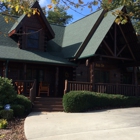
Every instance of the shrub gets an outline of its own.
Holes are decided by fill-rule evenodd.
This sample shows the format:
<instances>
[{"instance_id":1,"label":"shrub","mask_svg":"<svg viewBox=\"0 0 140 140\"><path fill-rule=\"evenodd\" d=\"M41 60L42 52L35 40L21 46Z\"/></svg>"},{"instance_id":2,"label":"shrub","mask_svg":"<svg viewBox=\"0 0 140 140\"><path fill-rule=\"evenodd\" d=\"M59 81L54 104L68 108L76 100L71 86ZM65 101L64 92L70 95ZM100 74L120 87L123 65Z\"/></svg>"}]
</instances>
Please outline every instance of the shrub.
<instances>
[{"instance_id":1,"label":"shrub","mask_svg":"<svg viewBox=\"0 0 140 140\"><path fill-rule=\"evenodd\" d=\"M4 109L3 108L2 104L1 106L0 104L0 110Z\"/></svg>"},{"instance_id":2,"label":"shrub","mask_svg":"<svg viewBox=\"0 0 140 140\"><path fill-rule=\"evenodd\" d=\"M140 106L140 98L134 97L129 97L122 95L117 95L101 93L98 93L86 91L71 91L63 96L63 106L65 111L68 112L81 112L95 109L106 108L112 108L125 107Z\"/></svg>"},{"instance_id":3,"label":"shrub","mask_svg":"<svg viewBox=\"0 0 140 140\"><path fill-rule=\"evenodd\" d=\"M0 104L4 105L7 104L11 104L15 99L17 95L15 90L14 89L12 82L12 80L7 79L9 78L0 77Z\"/></svg>"},{"instance_id":4,"label":"shrub","mask_svg":"<svg viewBox=\"0 0 140 140\"><path fill-rule=\"evenodd\" d=\"M0 110L0 118L8 120L11 120L13 117L13 110L11 109L9 110Z\"/></svg>"},{"instance_id":5,"label":"shrub","mask_svg":"<svg viewBox=\"0 0 140 140\"><path fill-rule=\"evenodd\" d=\"M26 97L23 95L17 95L16 102L15 100L16 104L24 106L25 110L25 114L27 114L31 111L32 105L31 101Z\"/></svg>"},{"instance_id":6,"label":"shrub","mask_svg":"<svg viewBox=\"0 0 140 140\"><path fill-rule=\"evenodd\" d=\"M8 124L7 120L3 119L1 119L0 122L0 129L5 129L6 128Z\"/></svg>"},{"instance_id":7,"label":"shrub","mask_svg":"<svg viewBox=\"0 0 140 140\"><path fill-rule=\"evenodd\" d=\"M86 91L87 92L83 91L72 91L68 93L63 96L63 106L65 111L68 112L80 112L85 111L90 108L90 102L93 102L89 100L91 100L91 93Z\"/></svg>"},{"instance_id":8,"label":"shrub","mask_svg":"<svg viewBox=\"0 0 140 140\"><path fill-rule=\"evenodd\" d=\"M11 109L13 109L14 115L16 117L22 117L24 115L25 109L23 105L11 105Z\"/></svg>"}]
</instances>

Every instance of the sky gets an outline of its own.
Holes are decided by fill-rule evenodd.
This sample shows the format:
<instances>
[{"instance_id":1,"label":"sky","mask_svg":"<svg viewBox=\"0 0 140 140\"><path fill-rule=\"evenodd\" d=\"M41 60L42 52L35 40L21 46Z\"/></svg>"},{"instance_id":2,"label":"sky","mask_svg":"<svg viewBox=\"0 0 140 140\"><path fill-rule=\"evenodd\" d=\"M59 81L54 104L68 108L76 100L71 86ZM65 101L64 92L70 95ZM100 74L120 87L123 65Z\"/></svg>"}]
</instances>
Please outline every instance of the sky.
<instances>
[{"instance_id":1,"label":"sky","mask_svg":"<svg viewBox=\"0 0 140 140\"><path fill-rule=\"evenodd\" d=\"M85 7L82 11L80 8L76 8L72 7L74 9L72 10L73 9L68 9L67 12L68 14L73 16L73 18L71 22L75 22L75 21L80 19L86 16L87 15L91 14L91 13L96 11L97 10L97 6L96 8L95 6L92 12L88 7ZM40 0L39 3L41 7L46 6L50 4L50 0ZM86 3L90 0L83 0L84 3ZM76 11L78 12L75 12Z\"/></svg>"}]
</instances>

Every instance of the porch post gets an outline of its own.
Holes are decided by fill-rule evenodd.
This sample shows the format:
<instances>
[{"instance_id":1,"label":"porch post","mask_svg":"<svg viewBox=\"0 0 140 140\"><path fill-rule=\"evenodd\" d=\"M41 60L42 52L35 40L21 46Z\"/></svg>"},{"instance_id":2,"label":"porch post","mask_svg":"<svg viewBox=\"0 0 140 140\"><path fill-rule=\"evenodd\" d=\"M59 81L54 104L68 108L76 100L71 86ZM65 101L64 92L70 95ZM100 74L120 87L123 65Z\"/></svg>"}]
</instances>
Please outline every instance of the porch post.
<instances>
[{"instance_id":1,"label":"porch post","mask_svg":"<svg viewBox=\"0 0 140 140\"><path fill-rule=\"evenodd\" d=\"M137 83L137 67L133 67L134 73L134 78L135 90L135 94L137 97L138 91L137 93L138 88Z\"/></svg>"},{"instance_id":2,"label":"porch post","mask_svg":"<svg viewBox=\"0 0 140 140\"><path fill-rule=\"evenodd\" d=\"M23 74L24 78L23 76L24 80L26 80L27 71L27 67L25 62L24 67L24 76Z\"/></svg>"},{"instance_id":3,"label":"porch post","mask_svg":"<svg viewBox=\"0 0 140 140\"><path fill-rule=\"evenodd\" d=\"M9 61L7 59L7 61L3 63L3 77L7 77L8 75L8 65Z\"/></svg>"},{"instance_id":4,"label":"porch post","mask_svg":"<svg viewBox=\"0 0 140 140\"><path fill-rule=\"evenodd\" d=\"M90 83L92 83L91 91L94 91L95 90L94 79L94 64L93 61L90 65Z\"/></svg>"},{"instance_id":5,"label":"porch post","mask_svg":"<svg viewBox=\"0 0 140 140\"><path fill-rule=\"evenodd\" d=\"M58 87L59 75L59 67L56 67L56 72L55 85L55 96L57 96L58 92Z\"/></svg>"},{"instance_id":6,"label":"porch post","mask_svg":"<svg viewBox=\"0 0 140 140\"><path fill-rule=\"evenodd\" d=\"M117 43L117 29L116 24L114 24L115 28L114 33L114 53L116 57L116 55Z\"/></svg>"}]
</instances>

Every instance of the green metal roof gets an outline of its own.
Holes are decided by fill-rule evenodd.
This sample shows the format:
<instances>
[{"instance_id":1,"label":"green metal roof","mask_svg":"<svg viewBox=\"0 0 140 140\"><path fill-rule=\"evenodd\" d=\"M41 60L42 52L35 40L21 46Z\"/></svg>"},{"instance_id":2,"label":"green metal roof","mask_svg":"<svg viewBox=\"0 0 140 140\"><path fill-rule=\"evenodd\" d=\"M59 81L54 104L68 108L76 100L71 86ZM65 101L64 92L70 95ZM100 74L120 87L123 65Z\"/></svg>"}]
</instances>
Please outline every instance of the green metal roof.
<instances>
[{"instance_id":1,"label":"green metal roof","mask_svg":"<svg viewBox=\"0 0 140 140\"><path fill-rule=\"evenodd\" d=\"M83 43L89 33L99 17L103 10L100 10L96 12L79 20L78 21L71 24L66 27L65 29L63 41L62 48L63 46L63 53L66 58L69 57L74 57L81 44Z\"/></svg>"},{"instance_id":2,"label":"green metal roof","mask_svg":"<svg viewBox=\"0 0 140 140\"><path fill-rule=\"evenodd\" d=\"M8 31L10 30L14 23L15 22L11 21L7 23L5 21L3 15L1 15L0 18L0 45L9 46L13 47L17 47L17 43L18 42L14 41L14 38L10 38L8 35ZM16 20L18 18L14 17L12 17Z\"/></svg>"},{"instance_id":3,"label":"green metal roof","mask_svg":"<svg viewBox=\"0 0 140 140\"><path fill-rule=\"evenodd\" d=\"M24 18L26 15L24 14L20 16L20 17L15 20L15 22L11 28L8 32L9 33L14 30L16 29L16 28L19 24Z\"/></svg>"},{"instance_id":4,"label":"green metal roof","mask_svg":"<svg viewBox=\"0 0 140 140\"><path fill-rule=\"evenodd\" d=\"M0 46L0 59L12 60L19 61L23 61L34 62L38 63L37 62L53 64L66 65L74 65L74 63L68 62L68 60L58 57L51 55L47 52L37 51L38 50L34 51L30 51L17 48L13 47L4 46Z\"/></svg>"},{"instance_id":5,"label":"green metal roof","mask_svg":"<svg viewBox=\"0 0 140 140\"><path fill-rule=\"evenodd\" d=\"M92 37L88 43L86 47L82 53L79 58L83 58L91 56L93 56L101 43L109 30L113 24L116 18L113 14L112 16L112 11L110 12L108 12L106 16L105 16L100 24L96 30ZM118 10L122 10L123 7L119 7L121 8L118 8Z\"/></svg>"}]
</instances>

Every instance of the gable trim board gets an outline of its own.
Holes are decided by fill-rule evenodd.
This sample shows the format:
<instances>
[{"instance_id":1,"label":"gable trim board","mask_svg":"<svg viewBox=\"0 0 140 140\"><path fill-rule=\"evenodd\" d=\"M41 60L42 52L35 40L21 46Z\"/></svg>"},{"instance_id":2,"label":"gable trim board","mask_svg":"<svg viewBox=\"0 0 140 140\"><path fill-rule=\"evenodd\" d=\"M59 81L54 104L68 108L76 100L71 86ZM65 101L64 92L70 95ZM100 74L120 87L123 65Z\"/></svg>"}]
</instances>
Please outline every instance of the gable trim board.
<instances>
[{"instance_id":1,"label":"gable trim board","mask_svg":"<svg viewBox=\"0 0 140 140\"><path fill-rule=\"evenodd\" d=\"M103 17L102 20L98 26L96 30L92 35L91 39L90 39L85 48L81 53L79 57L79 59L85 58L86 57L90 57L95 55L96 51L104 39L107 33L113 24L116 18L116 17L112 15L112 12L108 12L107 15L108 16ZM122 8L124 7L121 7L117 9L121 10L124 9Z\"/></svg>"}]
</instances>

